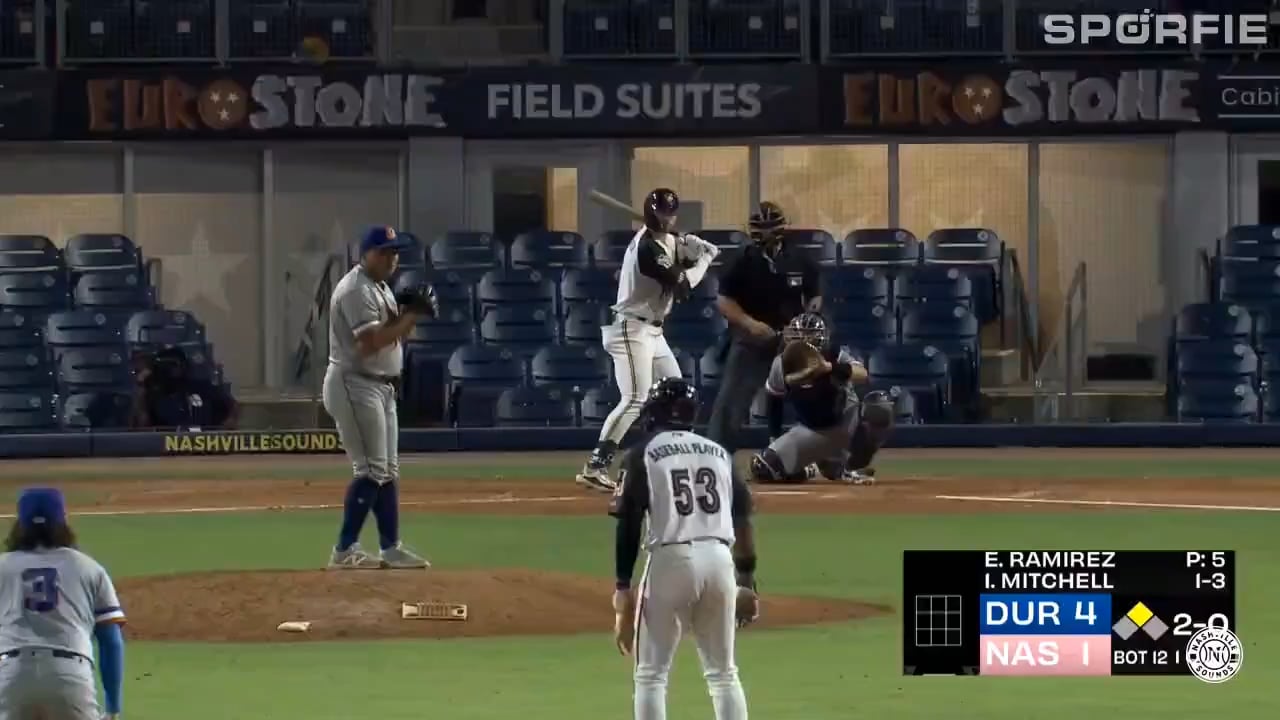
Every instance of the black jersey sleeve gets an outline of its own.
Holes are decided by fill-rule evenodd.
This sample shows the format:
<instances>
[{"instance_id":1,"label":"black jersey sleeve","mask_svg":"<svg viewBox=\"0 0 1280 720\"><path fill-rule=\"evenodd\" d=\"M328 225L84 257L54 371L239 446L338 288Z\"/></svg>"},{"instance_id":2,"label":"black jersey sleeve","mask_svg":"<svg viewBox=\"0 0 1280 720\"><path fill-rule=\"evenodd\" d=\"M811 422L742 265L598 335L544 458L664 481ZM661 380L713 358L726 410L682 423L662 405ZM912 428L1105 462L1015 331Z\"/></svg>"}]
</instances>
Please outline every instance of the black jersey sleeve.
<instances>
[{"instance_id":1,"label":"black jersey sleeve","mask_svg":"<svg viewBox=\"0 0 1280 720\"><path fill-rule=\"evenodd\" d=\"M671 253L667 252L652 233L646 233L642 238L637 249L637 260L639 272L657 281L667 291L674 292L683 284L688 285L682 268Z\"/></svg>"}]
</instances>

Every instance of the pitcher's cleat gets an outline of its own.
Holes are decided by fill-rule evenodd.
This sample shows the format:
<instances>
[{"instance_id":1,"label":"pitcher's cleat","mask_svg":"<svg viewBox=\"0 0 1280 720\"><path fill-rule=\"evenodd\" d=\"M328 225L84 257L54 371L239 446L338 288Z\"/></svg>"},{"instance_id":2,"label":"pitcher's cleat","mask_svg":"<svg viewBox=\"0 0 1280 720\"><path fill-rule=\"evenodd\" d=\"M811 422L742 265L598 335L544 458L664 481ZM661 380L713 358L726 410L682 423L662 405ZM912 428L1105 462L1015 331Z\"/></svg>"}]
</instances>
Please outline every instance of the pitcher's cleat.
<instances>
[{"instance_id":1,"label":"pitcher's cleat","mask_svg":"<svg viewBox=\"0 0 1280 720\"><path fill-rule=\"evenodd\" d=\"M876 483L875 472L874 468L865 468L861 470L845 470L841 477L841 481L853 485L873 485Z\"/></svg>"},{"instance_id":2,"label":"pitcher's cleat","mask_svg":"<svg viewBox=\"0 0 1280 720\"><path fill-rule=\"evenodd\" d=\"M394 546L381 551L381 566L387 569L422 569L430 567L430 563L423 557L408 549L402 543L398 543Z\"/></svg>"},{"instance_id":3,"label":"pitcher's cleat","mask_svg":"<svg viewBox=\"0 0 1280 720\"><path fill-rule=\"evenodd\" d=\"M326 569L339 570L364 569L378 569L382 567L382 563L380 559L364 551L357 542L344 550L334 549Z\"/></svg>"},{"instance_id":4,"label":"pitcher's cleat","mask_svg":"<svg viewBox=\"0 0 1280 720\"><path fill-rule=\"evenodd\" d=\"M607 467L598 467L587 464L576 477L577 484L599 492L613 493L616 489L616 484L609 476Z\"/></svg>"}]
</instances>

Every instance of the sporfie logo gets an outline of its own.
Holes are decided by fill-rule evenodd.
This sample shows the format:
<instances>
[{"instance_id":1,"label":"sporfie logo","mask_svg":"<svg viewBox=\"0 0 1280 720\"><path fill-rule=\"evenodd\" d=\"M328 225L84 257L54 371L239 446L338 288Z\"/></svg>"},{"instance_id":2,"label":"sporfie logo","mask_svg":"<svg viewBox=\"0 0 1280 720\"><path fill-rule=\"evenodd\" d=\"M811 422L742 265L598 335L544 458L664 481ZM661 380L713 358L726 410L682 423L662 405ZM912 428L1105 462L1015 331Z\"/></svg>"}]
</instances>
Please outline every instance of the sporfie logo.
<instances>
[{"instance_id":1,"label":"sporfie logo","mask_svg":"<svg viewBox=\"0 0 1280 720\"><path fill-rule=\"evenodd\" d=\"M1042 17L1043 37L1046 44L1055 46L1096 44L1100 41L1113 41L1121 45L1144 46L1202 46L1213 40L1219 40L1228 47L1257 47L1267 45L1271 17L1266 13L1228 14L1202 14L1158 13L1145 10L1140 13L1110 15L1089 13L1077 14L1047 14Z\"/></svg>"}]
</instances>

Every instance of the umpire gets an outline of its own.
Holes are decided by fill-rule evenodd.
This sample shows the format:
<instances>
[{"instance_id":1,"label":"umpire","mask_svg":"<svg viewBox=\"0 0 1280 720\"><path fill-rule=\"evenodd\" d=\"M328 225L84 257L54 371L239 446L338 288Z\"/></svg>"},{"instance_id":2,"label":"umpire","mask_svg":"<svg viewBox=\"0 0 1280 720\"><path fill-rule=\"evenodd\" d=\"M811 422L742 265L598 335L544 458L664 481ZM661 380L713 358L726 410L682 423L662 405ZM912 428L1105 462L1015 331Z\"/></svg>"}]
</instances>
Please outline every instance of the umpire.
<instances>
[{"instance_id":1,"label":"umpire","mask_svg":"<svg viewBox=\"0 0 1280 720\"><path fill-rule=\"evenodd\" d=\"M713 406L707 436L732 452L737 449L737 436L748 415L753 399L764 384L779 347L781 331L793 317L805 311L820 312L821 304L818 267L810 258L787 247L784 236L787 221L783 210L774 202L761 202L757 211L749 219L749 230L753 242L730 267L721 280L717 306L730 325L730 341L722 356L721 382ZM782 402L770 397L770 414L781 417Z\"/></svg>"}]
</instances>

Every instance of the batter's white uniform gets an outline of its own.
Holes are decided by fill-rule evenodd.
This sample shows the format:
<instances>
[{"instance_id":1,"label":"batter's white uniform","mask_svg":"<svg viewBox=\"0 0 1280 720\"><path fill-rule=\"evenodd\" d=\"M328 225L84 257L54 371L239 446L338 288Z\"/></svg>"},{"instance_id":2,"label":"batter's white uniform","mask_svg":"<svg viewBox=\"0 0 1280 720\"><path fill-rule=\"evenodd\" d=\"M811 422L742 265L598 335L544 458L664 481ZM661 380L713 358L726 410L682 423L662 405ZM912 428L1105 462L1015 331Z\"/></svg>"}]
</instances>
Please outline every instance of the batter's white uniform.
<instances>
[{"instance_id":1,"label":"batter's white uniform","mask_svg":"<svg viewBox=\"0 0 1280 720\"><path fill-rule=\"evenodd\" d=\"M669 670L683 632L693 633L717 720L746 720L746 701L735 661L737 578L731 549L735 541L735 525L750 517L751 501L747 486L735 473L731 455L718 444L689 431L663 431L628 451L622 465L619 487L610 511L617 518L648 512L648 526L642 546L649 552L638 596L635 649L635 720L664 720L666 716L666 692Z\"/></svg>"},{"instance_id":2,"label":"batter's white uniform","mask_svg":"<svg viewBox=\"0 0 1280 720\"><path fill-rule=\"evenodd\" d=\"M599 438L600 442L618 443L634 422L651 386L660 379L680 376L679 365L663 334L662 324L670 312L681 273L692 289L700 283L719 250L713 245L691 234L680 236L642 228L634 236L625 253L619 275L619 285L612 323L602 328L602 345L611 357L617 386L621 395L620 402L605 419ZM685 269L682 260L691 260L691 266Z\"/></svg>"},{"instance_id":3,"label":"batter's white uniform","mask_svg":"<svg viewBox=\"0 0 1280 720\"><path fill-rule=\"evenodd\" d=\"M125 616L112 583L104 568L90 557L74 549L65 547L11 552L0 555L0 720L22 720L39 717L62 720L96 720L100 717L94 668L92 634L97 623L124 623Z\"/></svg>"}]
</instances>

